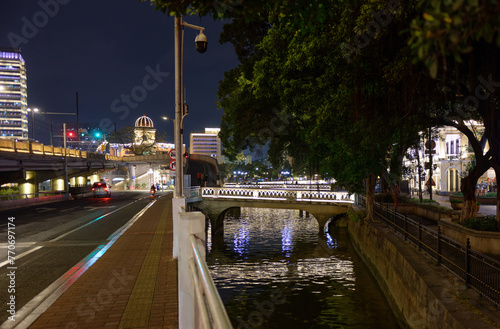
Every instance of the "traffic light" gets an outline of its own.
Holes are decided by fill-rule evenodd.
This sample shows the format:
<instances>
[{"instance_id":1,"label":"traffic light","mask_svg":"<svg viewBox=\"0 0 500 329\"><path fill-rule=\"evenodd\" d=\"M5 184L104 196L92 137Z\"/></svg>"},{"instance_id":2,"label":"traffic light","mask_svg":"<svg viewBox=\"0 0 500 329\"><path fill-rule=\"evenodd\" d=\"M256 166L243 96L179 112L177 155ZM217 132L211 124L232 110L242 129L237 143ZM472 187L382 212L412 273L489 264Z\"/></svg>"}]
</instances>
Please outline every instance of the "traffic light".
<instances>
[{"instance_id":1,"label":"traffic light","mask_svg":"<svg viewBox=\"0 0 500 329\"><path fill-rule=\"evenodd\" d=\"M67 137L74 138L72 137L76 137L75 136L74 132L70 131L67 132Z\"/></svg>"},{"instance_id":2,"label":"traffic light","mask_svg":"<svg viewBox=\"0 0 500 329\"><path fill-rule=\"evenodd\" d=\"M101 133L99 131L95 131L97 132L94 132L94 136L97 138L101 137Z\"/></svg>"},{"instance_id":3,"label":"traffic light","mask_svg":"<svg viewBox=\"0 0 500 329\"><path fill-rule=\"evenodd\" d=\"M188 159L189 154L187 153L189 152L185 152L184 154L184 158Z\"/></svg>"}]
</instances>

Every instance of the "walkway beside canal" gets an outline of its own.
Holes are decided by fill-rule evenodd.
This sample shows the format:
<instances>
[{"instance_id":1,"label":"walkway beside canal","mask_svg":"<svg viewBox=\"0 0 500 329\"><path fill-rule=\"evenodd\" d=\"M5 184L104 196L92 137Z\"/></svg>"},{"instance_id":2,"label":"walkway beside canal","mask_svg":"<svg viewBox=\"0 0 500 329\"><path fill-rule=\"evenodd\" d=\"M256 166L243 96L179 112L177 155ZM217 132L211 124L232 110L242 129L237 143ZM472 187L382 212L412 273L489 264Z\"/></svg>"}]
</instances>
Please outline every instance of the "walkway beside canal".
<instances>
[{"instance_id":1,"label":"walkway beside canal","mask_svg":"<svg viewBox=\"0 0 500 329\"><path fill-rule=\"evenodd\" d=\"M171 329L178 328L177 260L172 257L173 243L172 199L171 194L160 198L131 226L122 233L111 247L93 262L89 262L79 272L85 273L67 273L69 280L65 284L67 290L54 301L42 314L34 312L29 315L37 320L29 327L33 329L66 328L156 328Z\"/></svg>"},{"instance_id":2,"label":"walkway beside canal","mask_svg":"<svg viewBox=\"0 0 500 329\"><path fill-rule=\"evenodd\" d=\"M435 258L424 252L427 248L431 248L435 244L424 239L417 245L408 241L420 238L420 234L402 224L400 219L396 220L391 213L387 221L377 222L362 220L355 221L350 220L348 226L353 243L378 282L395 312L402 322L406 322L413 328L500 328L500 313L494 303L479 293L480 288L473 289L446 268L439 265ZM451 208L448 197L437 196L434 200L439 201L442 206ZM407 239L393 231L396 225L399 232L404 228ZM424 226L436 226L436 222L429 220L424 220ZM483 214L491 215L491 210L487 206ZM459 272L461 260L454 263ZM480 273L473 272L471 276L478 277ZM445 260L449 263L453 259L449 257ZM426 244L422 248L418 246ZM483 284L489 283L483 280Z\"/></svg>"}]
</instances>

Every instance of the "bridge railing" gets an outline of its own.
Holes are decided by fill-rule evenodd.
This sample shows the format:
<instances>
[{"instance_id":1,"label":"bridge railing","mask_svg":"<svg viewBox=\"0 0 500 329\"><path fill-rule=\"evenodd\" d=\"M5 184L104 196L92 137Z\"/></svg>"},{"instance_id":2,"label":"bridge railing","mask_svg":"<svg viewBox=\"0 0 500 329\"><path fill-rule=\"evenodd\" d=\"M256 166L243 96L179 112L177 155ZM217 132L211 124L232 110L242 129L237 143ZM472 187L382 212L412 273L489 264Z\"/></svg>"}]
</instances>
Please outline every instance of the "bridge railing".
<instances>
[{"instance_id":1,"label":"bridge railing","mask_svg":"<svg viewBox=\"0 0 500 329\"><path fill-rule=\"evenodd\" d=\"M279 189L300 190L307 190L326 191L330 191L332 187L328 184L294 184L290 182L279 182L271 183L272 182L264 184L253 184L255 183L248 184L228 183L224 184L224 188L232 188L255 189Z\"/></svg>"},{"instance_id":2,"label":"bridge railing","mask_svg":"<svg viewBox=\"0 0 500 329\"><path fill-rule=\"evenodd\" d=\"M248 199L271 200L299 201L308 202L321 202L344 203L354 203L354 195L347 192L313 191L289 191L283 190L261 189L237 188L224 188L208 187L206 188L202 188L202 192L201 196L205 198L231 198Z\"/></svg>"},{"instance_id":3,"label":"bridge railing","mask_svg":"<svg viewBox=\"0 0 500 329\"><path fill-rule=\"evenodd\" d=\"M183 199L173 199L173 207L179 210L174 212L174 257L178 257L178 295L179 329L206 328L229 329L233 328L219 294L211 277L205 259L205 243L204 238L206 234L205 217L201 212L186 212Z\"/></svg>"},{"instance_id":4,"label":"bridge railing","mask_svg":"<svg viewBox=\"0 0 500 329\"><path fill-rule=\"evenodd\" d=\"M184 195L187 199L191 198L195 198L200 197L200 191L201 187L199 186L187 186L189 187L184 187Z\"/></svg>"},{"instance_id":5,"label":"bridge railing","mask_svg":"<svg viewBox=\"0 0 500 329\"><path fill-rule=\"evenodd\" d=\"M26 153L42 155L64 156L65 155L72 158L76 157L79 158L97 158L103 160L122 161L123 157L118 157L107 154L101 154L84 151L76 149L65 148L61 147L55 147L51 145L43 145L45 144L29 141L18 141L10 140L4 139L6 140L0 140L0 151L8 152L21 153Z\"/></svg>"}]
</instances>

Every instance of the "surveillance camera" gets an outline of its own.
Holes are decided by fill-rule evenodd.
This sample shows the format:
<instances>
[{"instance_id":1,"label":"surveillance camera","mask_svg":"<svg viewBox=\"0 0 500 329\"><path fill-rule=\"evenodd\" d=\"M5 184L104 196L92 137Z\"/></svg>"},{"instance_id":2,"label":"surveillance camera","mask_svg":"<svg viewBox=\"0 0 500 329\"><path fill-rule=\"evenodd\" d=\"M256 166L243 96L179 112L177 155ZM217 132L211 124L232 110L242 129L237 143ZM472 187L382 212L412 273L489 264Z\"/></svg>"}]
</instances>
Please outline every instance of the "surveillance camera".
<instances>
[{"instance_id":1,"label":"surveillance camera","mask_svg":"<svg viewBox=\"0 0 500 329\"><path fill-rule=\"evenodd\" d=\"M207 38L204 34L203 31L200 31L200 32L196 37L195 39L196 49L199 53L203 53L206 52L208 43Z\"/></svg>"}]
</instances>

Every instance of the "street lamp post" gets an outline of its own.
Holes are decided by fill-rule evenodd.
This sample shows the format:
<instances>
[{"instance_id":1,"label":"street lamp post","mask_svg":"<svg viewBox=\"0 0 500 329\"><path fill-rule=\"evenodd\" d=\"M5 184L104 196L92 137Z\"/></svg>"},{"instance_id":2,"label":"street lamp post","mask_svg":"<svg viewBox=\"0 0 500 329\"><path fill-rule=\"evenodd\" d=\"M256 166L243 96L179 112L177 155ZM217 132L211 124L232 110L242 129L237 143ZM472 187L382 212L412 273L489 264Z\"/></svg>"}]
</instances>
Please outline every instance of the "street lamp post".
<instances>
[{"instance_id":1,"label":"street lamp post","mask_svg":"<svg viewBox=\"0 0 500 329\"><path fill-rule=\"evenodd\" d=\"M174 31L175 35L175 60L174 58L175 66L175 109L174 132L174 142L176 150L176 163L177 161L174 191L174 198L181 198L183 195L183 172L182 164L179 165L180 159L177 155L182 153L182 138L180 128L182 113L181 114L182 90L182 75L181 58L182 54L181 39L182 17L176 15L174 23L175 25Z\"/></svg>"},{"instance_id":2,"label":"street lamp post","mask_svg":"<svg viewBox=\"0 0 500 329\"><path fill-rule=\"evenodd\" d=\"M67 157L66 138L66 123L63 123L63 138L64 144L63 142L64 150L64 173L65 177L64 186L64 191L67 196L69 192L68 183L68 172Z\"/></svg>"},{"instance_id":3,"label":"street lamp post","mask_svg":"<svg viewBox=\"0 0 500 329\"><path fill-rule=\"evenodd\" d=\"M27 111L30 112L31 112L32 120L31 119L32 123L32 138L33 142L35 140L34 137L34 113L39 111L39 109L37 108L32 108L34 109L28 108Z\"/></svg>"},{"instance_id":4,"label":"street lamp post","mask_svg":"<svg viewBox=\"0 0 500 329\"><path fill-rule=\"evenodd\" d=\"M187 27L198 30L200 31L195 40L197 51L201 53L205 52L207 47L207 40L205 35L203 34L204 28L199 26L193 25L188 23L183 20L182 16L176 15L174 22L174 35L175 45L174 49L175 53L175 110L174 133L174 141L176 152L176 173L174 193L175 198L183 198L183 183L182 138L182 121L184 113L184 105L182 101L182 87L183 74L182 63L183 47L181 33L183 27Z\"/></svg>"}]
</instances>

